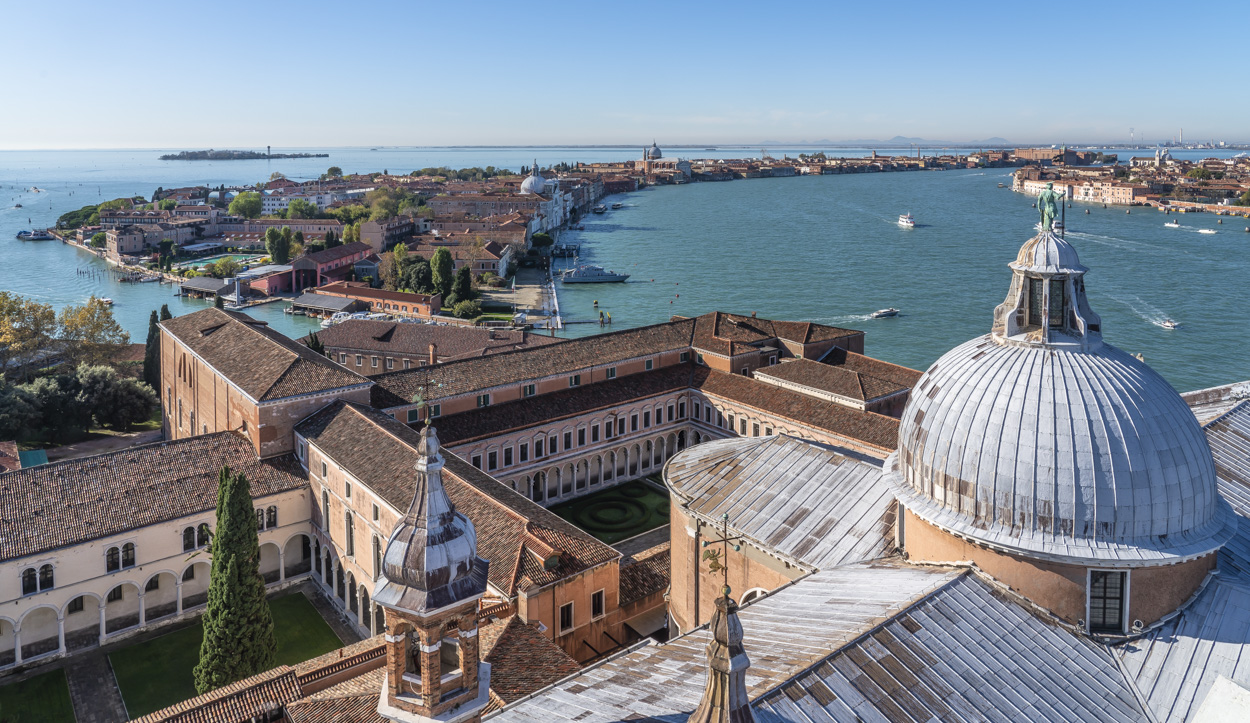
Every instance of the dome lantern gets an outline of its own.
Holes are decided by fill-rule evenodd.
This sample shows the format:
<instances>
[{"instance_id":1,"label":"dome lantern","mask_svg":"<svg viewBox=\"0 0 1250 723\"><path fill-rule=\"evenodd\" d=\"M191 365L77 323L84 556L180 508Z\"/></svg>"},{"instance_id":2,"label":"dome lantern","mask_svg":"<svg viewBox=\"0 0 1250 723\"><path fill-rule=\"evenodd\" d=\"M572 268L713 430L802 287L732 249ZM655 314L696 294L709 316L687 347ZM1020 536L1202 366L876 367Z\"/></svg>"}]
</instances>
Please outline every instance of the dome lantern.
<instances>
[{"instance_id":1,"label":"dome lantern","mask_svg":"<svg viewBox=\"0 0 1250 723\"><path fill-rule=\"evenodd\" d=\"M996 343L1089 350L1101 345L1101 319L1090 309L1084 287L1084 276L1089 269L1080 264L1076 251L1066 240L1047 228L1025 243L1018 252L1016 260L1008 264L1013 271L1012 282L1006 300L995 309L992 335Z\"/></svg>"}]
</instances>

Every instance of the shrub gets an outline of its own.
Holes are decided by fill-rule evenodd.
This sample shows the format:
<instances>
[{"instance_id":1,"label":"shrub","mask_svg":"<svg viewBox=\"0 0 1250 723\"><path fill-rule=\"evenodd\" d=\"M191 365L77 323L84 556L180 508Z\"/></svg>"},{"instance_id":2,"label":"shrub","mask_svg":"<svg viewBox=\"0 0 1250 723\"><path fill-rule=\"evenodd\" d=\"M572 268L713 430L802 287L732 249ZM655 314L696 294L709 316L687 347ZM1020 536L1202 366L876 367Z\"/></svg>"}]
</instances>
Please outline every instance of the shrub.
<instances>
[{"instance_id":1,"label":"shrub","mask_svg":"<svg viewBox=\"0 0 1250 723\"><path fill-rule=\"evenodd\" d=\"M466 300L456 303L453 309L453 315L458 318L468 319L477 317L481 315L481 303L475 300Z\"/></svg>"}]
</instances>

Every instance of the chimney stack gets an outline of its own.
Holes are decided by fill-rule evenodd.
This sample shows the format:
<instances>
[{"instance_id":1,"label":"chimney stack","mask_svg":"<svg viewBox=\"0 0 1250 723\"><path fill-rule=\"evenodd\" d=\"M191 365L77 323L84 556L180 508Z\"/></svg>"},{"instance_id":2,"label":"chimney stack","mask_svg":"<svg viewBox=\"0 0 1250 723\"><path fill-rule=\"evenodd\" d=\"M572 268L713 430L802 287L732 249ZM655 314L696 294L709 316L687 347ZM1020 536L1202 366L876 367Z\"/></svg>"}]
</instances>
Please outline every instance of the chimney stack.
<instances>
[{"instance_id":1,"label":"chimney stack","mask_svg":"<svg viewBox=\"0 0 1250 723\"><path fill-rule=\"evenodd\" d=\"M428 361L429 365L433 365L437 364L437 346L433 343L429 343L429 357Z\"/></svg>"}]
</instances>

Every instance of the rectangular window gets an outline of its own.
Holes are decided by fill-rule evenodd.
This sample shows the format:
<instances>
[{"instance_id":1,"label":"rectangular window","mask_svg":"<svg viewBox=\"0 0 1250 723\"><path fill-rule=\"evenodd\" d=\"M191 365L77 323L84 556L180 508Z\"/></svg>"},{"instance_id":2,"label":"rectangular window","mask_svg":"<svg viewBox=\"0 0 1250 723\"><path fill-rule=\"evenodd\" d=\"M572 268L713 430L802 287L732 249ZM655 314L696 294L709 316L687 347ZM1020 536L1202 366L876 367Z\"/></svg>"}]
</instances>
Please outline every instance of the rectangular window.
<instances>
[{"instance_id":1,"label":"rectangular window","mask_svg":"<svg viewBox=\"0 0 1250 723\"><path fill-rule=\"evenodd\" d=\"M778 359L776 355L770 355L768 363L771 367L771 365L775 365L778 363Z\"/></svg>"},{"instance_id":2,"label":"rectangular window","mask_svg":"<svg viewBox=\"0 0 1250 723\"><path fill-rule=\"evenodd\" d=\"M548 439L548 454L554 455L558 453L558 437L553 436Z\"/></svg>"},{"instance_id":3,"label":"rectangular window","mask_svg":"<svg viewBox=\"0 0 1250 723\"><path fill-rule=\"evenodd\" d=\"M471 461L472 465L476 468L481 469L482 465L482 459L480 454L478 455L473 455Z\"/></svg>"},{"instance_id":4,"label":"rectangular window","mask_svg":"<svg viewBox=\"0 0 1250 723\"><path fill-rule=\"evenodd\" d=\"M521 463L526 463L529 459L529 447L528 443L523 443L519 445L519 459Z\"/></svg>"},{"instance_id":5,"label":"rectangular window","mask_svg":"<svg viewBox=\"0 0 1250 723\"><path fill-rule=\"evenodd\" d=\"M606 379L615 379L617 375L616 367L609 367L606 371Z\"/></svg>"},{"instance_id":6,"label":"rectangular window","mask_svg":"<svg viewBox=\"0 0 1250 723\"><path fill-rule=\"evenodd\" d=\"M724 427L725 418L723 413L719 410L717 410L716 415L717 419L716 426L720 427Z\"/></svg>"},{"instance_id":7,"label":"rectangular window","mask_svg":"<svg viewBox=\"0 0 1250 723\"><path fill-rule=\"evenodd\" d=\"M644 369L648 371L653 369L653 359L648 359L644 361Z\"/></svg>"},{"instance_id":8,"label":"rectangular window","mask_svg":"<svg viewBox=\"0 0 1250 723\"><path fill-rule=\"evenodd\" d=\"M352 485L350 481L345 481L345 498L350 499L352 495Z\"/></svg>"},{"instance_id":9,"label":"rectangular window","mask_svg":"<svg viewBox=\"0 0 1250 723\"><path fill-rule=\"evenodd\" d=\"M750 374L750 368L747 366L743 366L741 369L741 374L744 376L749 376Z\"/></svg>"},{"instance_id":10,"label":"rectangular window","mask_svg":"<svg viewBox=\"0 0 1250 723\"><path fill-rule=\"evenodd\" d=\"M356 366L358 366L359 367L363 365L363 356L361 355L355 355L355 360Z\"/></svg>"},{"instance_id":11,"label":"rectangular window","mask_svg":"<svg viewBox=\"0 0 1250 723\"><path fill-rule=\"evenodd\" d=\"M535 395L536 391L534 384L528 384L523 386L522 391L522 397L531 397Z\"/></svg>"},{"instance_id":12,"label":"rectangular window","mask_svg":"<svg viewBox=\"0 0 1250 723\"><path fill-rule=\"evenodd\" d=\"M414 408L407 410L407 422L411 424L420 421L420 408Z\"/></svg>"},{"instance_id":13,"label":"rectangular window","mask_svg":"<svg viewBox=\"0 0 1250 723\"><path fill-rule=\"evenodd\" d=\"M119 585L110 590L107 595L106 602L115 602L123 600L124 587L123 585Z\"/></svg>"},{"instance_id":14,"label":"rectangular window","mask_svg":"<svg viewBox=\"0 0 1250 723\"><path fill-rule=\"evenodd\" d=\"M689 361L689 352L685 351L680 353L679 360L680 362L684 363Z\"/></svg>"},{"instance_id":15,"label":"rectangular window","mask_svg":"<svg viewBox=\"0 0 1250 723\"><path fill-rule=\"evenodd\" d=\"M578 442L578 447L586 445L586 429L584 428L579 429L577 434Z\"/></svg>"},{"instance_id":16,"label":"rectangular window","mask_svg":"<svg viewBox=\"0 0 1250 723\"><path fill-rule=\"evenodd\" d=\"M622 417L617 419L617 435L619 436L625 434L625 419Z\"/></svg>"},{"instance_id":17,"label":"rectangular window","mask_svg":"<svg viewBox=\"0 0 1250 723\"><path fill-rule=\"evenodd\" d=\"M411 360L409 359L404 359L403 362L403 368L406 369L410 369L411 367Z\"/></svg>"},{"instance_id":18,"label":"rectangular window","mask_svg":"<svg viewBox=\"0 0 1250 723\"><path fill-rule=\"evenodd\" d=\"M386 369L390 370L394 368L394 359L390 357L386 357Z\"/></svg>"},{"instance_id":19,"label":"rectangular window","mask_svg":"<svg viewBox=\"0 0 1250 723\"><path fill-rule=\"evenodd\" d=\"M678 405L678 419L682 420L686 419L686 403L681 401ZM696 418L697 420L697 413Z\"/></svg>"},{"instance_id":20,"label":"rectangular window","mask_svg":"<svg viewBox=\"0 0 1250 723\"><path fill-rule=\"evenodd\" d=\"M477 405L479 408L489 406L490 404L490 394L489 393L485 394L477 395Z\"/></svg>"},{"instance_id":21,"label":"rectangular window","mask_svg":"<svg viewBox=\"0 0 1250 723\"><path fill-rule=\"evenodd\" d=\"M374 522L378 522L380 518L380 507L376 504L372 504L372 519Z\"/></svg>"},{"instance_id":22,"label":"rectangular window","mask_svg":"<svg viewBox=\"0 0 1250 723\"><path fill-rule=\"evenodd\" d=\"M436 418L441 416L441 404L435 404L430 407L430 418Z\"/></svg>"},{"instance_id":23,"label":"rectangular window","mask_svg":"<svg viewBox=\"0 0 1250 723\"><path fill-rule=\"evenodd\" d=\"M771 428L765 428L765 436L771 436L774 434L774 430Z\"/></svg>"},{"instance_id":24,"label":"rectangular window","mask_svg":"<svg viewBox=\"0 0 1250 723\"><path fill-rule=\"evenodd\" d=\"M569 387L575 387L580 386L581 382L580 374L576 375L569 376Z\"/></svg>"},{"instance_id":25,"label":"rectangular window","mask_svg":"<svg viewBox=\"0 0 1250 723\"><path fill-rule=\"evenodd\" d=\"M696 356L696 360L698 364L702 365L706 362L704 362L704 358L702 353L697 353Z\"/></svg>"},{"instance_id":26,"label":"rectangular window","mask_svg":"<svg viewBox=\"0 0 1250 723\"><path fill-rule=\"evenodd\" d=\"M1060 279L1053 279L1050 281L1049 316L1049 326L1053 328L1063 328L1065 313L1064 294L1065 281Z\"/></svg>"},{"instance_id":27,"label":"rectangular window","mask_svg":"<svg viewBox=\"0 0 1250 723\"><path fill-rule=\"evenodd\" d=\"M642 425L644 429L651 426L651 411L643 411L643 421Z\"/></svg>"},{"instance_id":28,"label":"rectangular window","mask_svg":"<svg viewBox=\"0 0 1250 723\"><path fill-rule=\"evenodd\" d=\"M600 439L600 425L596 424L591 427L591 443L597 443Z\"/></svg>"},{"instance_id":29,"label":"rectangular window","mask_svg":"<svg viewBox=\"0 0 1250 723\"><path fill-rule=\"evenodd\" d=\"M498 452L493 450L488 452L487 457L488 470L493 471L497 469L498 465Z\"/></svg>"},{"instance_id":30,"label":"rectangular window","mask_svg":"<svg viewBox=\"0 0 1250 723\"><path fill-rule=\"evenodd\" d=\"M1091 570L1089 588L1089 629L1091 633L1104 633L1119 634L1123 632L1124 603L1126 576L1126 572Z\"/></svg>"},{"instance_id":31,"label":"rectangular window","mask_svg":"<svg viewBox=\"0 0 1250 723\"><path fill-rule=\"evenodd\" d=\"M597 619L603 616L605 612L604 599L604 591L600 590L592 594L591 600L592 614L592 619Z\"/></svg>"},{"instance_id":32,"label":"rectangular window","mask_svg":"<svg viewBox=\"0 0 1250 723\"><path fill-rule=\"evenodd\" d=\"M326 478L328 470L326 462L323 460L321 463L321 478Z\"/></svg>"},{"instance_id":33,"label":"rectangular window","mask_svg":"<svg viewBox=\"0 0 1250 723\"><path fill-rule=\"evenodd\" d=\"M340 353L339 356L339 363L345 365L347 362L347 355L344 353Z\"/></svg>"},{"instance_id":34,"label":"rectangular window","mask_svg":"<svg viewBox=\"0 0 1250 723\"><path fill-rule=\"evenodd\" d=\"M559 618L559 633L563 634L573 629L573 611L573 603L569 602L560 607Z\"/></svg>"},{"instance_id":35,"label":"rectangular window","mask_svg":"<svg viewBox=\"0 0 1250 723\"><path fill-rule=\"evenodd\" d=\"M1042 322L1042 313L1044 306L1044 280L1031 278L1028 279L1029 287L1029 294L1028 315L1027 324L1031 326L1039 326Z\"/></svg>"},{"instance_id":36,"label":"rectangular window","mask_svg":"<svg viewBox=\"0 0 1250 723\"><path fill-rule=\"evenodd\" d=\"M735 428L735 416L731 414L727 416L727 428L732 432Z\"/></svg>"},{"instance_id":37,"label":"rectangular window","mask_svg":"<svg viewBox=\"0 0 1250 723\"><path fill-rule=\"evenodd\" d=\"M757 423L752 423L752 436L758 437L760 432L760 425Z\"/></svg>"},{"instance_id":38,"label":"rectangular window","mask_svg":"<svg viewBox=\"0 0 1250 723\"><path fill-rule=\"evenodd\" d=\"M371 364L372 368L377 368L378 366L379 358L376 356L371 356Z\"/></svg>"},{"instance_id":39,"label":"rectangular window","mask_svg":"<svg viewBox=\"0 0 1250 723\"><path fill-rule=\"evenodd\" d=\"M740 434L745 436L747 431L747 422L746 418L740 418Z\"/></svg>"},{"instance_id":40,"label":"rectangular window","mask_svg":"<svg viewBox=\"0 0 1250 723\"><path fill-rule=\"evenodd\" d=\"M671 423L675 418L675 407L671 402L667 407L667 421ZM659 421L657 418L657 422Z\"/></svg>"},{"instance_id":41,"label":"rectangular window","mask_svg":"<svg viewBox=\"0 0 1250 723\"><path fill-rule=\"evenodd\" d=\"M563 436L564 438L564 450L568 450L573 448L573 436L572 432L565 432Z\"/></svg>"},{"instance_id":42,"label":"rectangular window","mask_svg":"<svg viewBox=\"0 0 1250 723\"><path fill-rule=\"evenodd\" d=\"M155 575L146 583L145 588L145 593L154 591L159 589L159 583L160 575Z\"/></svg>"}]
</instances>

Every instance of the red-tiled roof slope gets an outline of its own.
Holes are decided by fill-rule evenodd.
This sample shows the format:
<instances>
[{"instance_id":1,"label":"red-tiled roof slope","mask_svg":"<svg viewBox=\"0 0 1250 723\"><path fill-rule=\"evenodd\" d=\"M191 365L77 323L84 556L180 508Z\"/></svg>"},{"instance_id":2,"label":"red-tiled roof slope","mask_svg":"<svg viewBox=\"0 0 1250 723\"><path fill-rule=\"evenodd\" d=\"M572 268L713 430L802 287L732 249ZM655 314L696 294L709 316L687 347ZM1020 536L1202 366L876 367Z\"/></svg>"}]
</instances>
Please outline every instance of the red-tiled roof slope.
<instances>
[{"instance_id":1,"label":"red-tiled roof slope","mask_svg":"<svg viewBox=\"0 0 1250 723\"><path fill-rule=\"evenodd\" d=\"M300 698L300 690L294 668L283 665L266 672L242 680L134 720L134 723L237 723L254 719L263 719L267 715Z\"/></svg>"},{"instance_id":2,"label":"red-tiled roof slope","mask_svg":"<svg viewBox=\"0 0 1250 723\"><path fill-rule=\"evenodd\" d=\"M328 263L340 259L345 258L357 253L370 250L371 248L369 244L362 242L353 242L329 249L325 249L305 255L297 260L306 260L321 264Z\"/></svg>"},{"instance_id":3,"label":"red-tiled roof slope","mask_svg":"<svg viewBox=\"0 0 1250 723\"><path fill-rule=\"evenodd\" d=\"M353 318L317 332L318 339L328 348L345 348L424 357L428 354L430 344L435 344L439 357L464 357L562 343L566 340L521 331L493 330L476 327L448 326L401 323Z\"/></svg>"},{"instance_id":4,"label":"red-tiled roof slope","mask_svg":"<svg viewBox=\"0 0 1250 723\"><path fill-rule=\"evenodd\" d=\"M291 396L369 384L369 380L332 362L328 359L245 314L212 308L160 322L162 327L256 401L267 401Z\"/></svg>"},{"instance_id":5,"label":"red-tiled roof slope","mask_svg":"<svg viewBox=\"0 0 1250 723\"><path fill-rule=\"evenodd\" d=\"M562 649L536 629L515 616L479 627L482 661L491 664L490 691L507 703L518 700L580 671L581 666Z\"/></svg>"},{"instance_id":6,"label":"red-tiled roof slope","mask_svg":"<svg viewBox=\"0 0 1250 723\"><path fill-rule=\"evenodd\" d=\"M914 388L918 383L924 372L835 347L820 361L825 364L838 366L866 376L886 381L901 387Z\"/></svg>"},{"instance_id":7,"label":"red-tiled roof slope","mask_svg":"<svg viewBox=\"0 0 1250 723\"><path fill-rule=\"evenodd\" d=\"M750 378L711 370L701 367L696 370L695 386L705 393L719 396L788 419L814 427L888 451L897 448L899 420L884 415L854 409Z\"/></svg>"},{"instance_id":8,"label":"red-tiled roof slope","mask_svg":"<svg viewBox=\"0 0 1250 723\"><path fill-rule=\"evenodd\" d=\"M523 583L540 587L619 558L617 551L504 485L445 449L444 483L452 503L473 522L477 531L478 555L490 561L490 584L510 596ZM414 430L371 408L338 401L297 425L296 431L312 441L337 463L353 470L359 479L401 512L407 509L413 496L419 435ZM560 563L549 571L540 565L544 555L530 549L546 546L560 552ZM539 560L537 570L530 568L530 560Z\"/></svg>"},{"instance_id":9,"label":"red-tiled roof slope","mask_svg":"<svg viewBox=\"0 0 1250 723\"><path fill-rule=\"evenodd\" d=\"M666 542L622 560L620 567L620 599L619 603L622 607L668 588L671 582L671 559L670 542Z\"/></svg>"},{"instance_id":10,"label":"red-tiled roof slope","mask_svg":"<svg viewBox=\"0 0 1250 723\"><path fill-rule=\"evenodd\" d=\"M828 392L843 397L859 401L868 401L905 391L909 388L885 379L859 372L845 366L837 366L806 359L798 359L756 370L755 376L759 378L767 377Z\"/></svg>"},{"instance_id":11,"label":"red-tiled roof slope","mask_svg":"<svg viewBox=\"0 0 1250 723\"><path fill-rule=\"evenodd\" d=\"M696 323L693 344L698 349L728 356L746 353L776 339L802 344L863 335L863 332L807 322L774 321L766 319L722 312L713 312L694 318Z\"/></svg>"},{"instance_id":12,"label":"red-tiled roof slope","mask_svg":"<svg viewBox=\"0 0 1250 723\"><path fill-rule=\"evenodd\" d=\"M565 341L558 344L457 361L437 366L394 372L373 377L377 385L373 395L373 406L383 408L407 405L416 393L424 390L426 399L436 399L555 375L657 353L689 348L695 320L687 319Z\"/></svg>"},{"instance_id":13,"label":"red-tiled roof slope","mask_svg":"<svg viewBox=\"0 0 1250 723\"><path fill-rule=\"evenodd\" d=\"M97 456L68 460L0 474L0 560L7 560L75 544L214 509L217 503L218 473L223 465L246 475L254 498L302 488L308 484L301 468L290 454L259 461L249 440L234 432L221 432L174 441L149 444Z\"/></svg>"},{"instance_id":14,"label":"red-tiled roof slope","mask_svg":"<svg viewBox=\"0 0 1250 723\"><path fill-rule=\"evenodd\" d=\"M392 723L377 713L385 673L384 669L376 669L353 677L286 706L286 712L288 723Z\"/></svg>"}]
</instances>

